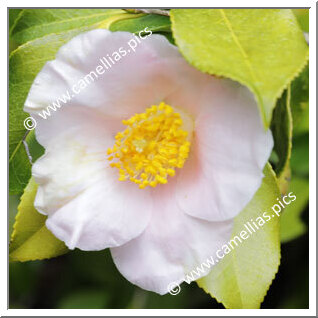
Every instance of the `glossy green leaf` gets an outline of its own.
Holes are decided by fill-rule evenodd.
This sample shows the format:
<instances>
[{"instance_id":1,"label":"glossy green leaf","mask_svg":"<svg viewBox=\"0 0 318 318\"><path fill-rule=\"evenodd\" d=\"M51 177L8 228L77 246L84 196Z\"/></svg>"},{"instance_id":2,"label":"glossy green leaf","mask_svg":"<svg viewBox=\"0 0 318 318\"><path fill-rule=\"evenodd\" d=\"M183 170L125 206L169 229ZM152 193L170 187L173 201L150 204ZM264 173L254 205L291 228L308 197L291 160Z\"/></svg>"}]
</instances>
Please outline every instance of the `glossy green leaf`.
<instances>
[{"instance_id":1,"label":"glossy green leaf","mask_svg":"<svg viewBox=\"0 0 318 318\"><path fill-rule=\"evenodd\" d=\"M274 149L278 156L279 160L277 166L275 170L278 177L282 174L287 165L288 165L291 154L292 134L292 117L290 107L290 87L284 93L282 97L278 100L277 105L273 113L273 117L271 125L271 130L273 135L274 141Z\"/></svg>"},{"instance_id":2,"label":"glossy green leaf","mask_svg":"<svg viewBox=\"0 0 318 318\"><path fill-rule=\"evenodd\" d=\"M288 9L173 9L171 15L173 36L181 52L190 63L200 70L209 74L227 77L246 85L255 95L265 126L269 126L276 101L286 87L304 67L308 58L308 47L294 14Z\"/></svg>"},{"instance_id":3,"label":"glossy green leaf","mask_svg":"<svg viewBox=\"0 0 318 318\"><path fill-rule=\"evenodd\" d=\"M264 170L265 177L260 188L246 207L234 220L234 227L232 237L240 234L242 230L246 230L244 224L253 220L259 224L260 220L258 217L262 217L265 222L265 224L257 230L247 238L221 260L218 264L214 266L208 275L198 280L198 284L208 293L227 308L259 308L276 273L280 262L279 221L279 217L273 214L271 207L277 202L276 199L280 196L274 173L268 163ZM271 218L267 222L263 215L264 211Z\"/></svg>"},{"instance_id":4,"label":"glossy green leaf","mask_svg":"<svg viewBox=\"0 0 318 318\"><path fill-rule=\"evenodd\" d=\"M142 15L134 19L130 19L120 20L113 23L110 27L110 31L125 31L135 33L145 29L146 27L153 32L171 32L171 23L169 17L165 16L150 14L152 15Z\"/></svg>"},{"instance_id":5,"label":"glossy green leaf","mask_svg":"<svg viewBox=\"0 0 318 318\"><path fill-rule=\"evenodd\" d=\"M39 260L58 256L67 252L68 250L64 243L59 240L46 228L45 223L47 217L39 213L34 207L34 200L37 190L37 186L33 179L31 179L24 192L21 198L21 201L18 207L18 213L15 220L14 229L11 237L9 249L9 257L10 261L20 261Z\"/></svg>"},{"instance_id":6,"label":"glossy green leaf","mask_svg":"<svg viewBox=\"0 0 318 318\"><path fill-rule=\"evenodd\" d=\"M9 194L22 194L23 190L27 184L31 176L31 162L35 162L40 156L44 154L44 148L36 141L34 129L27 134L23 145L23 139L20 143L15 152L12 156L13 159L9 160Z\"/></svg>"},{"instance_id":7,"label":"glossy green leaf","mask_svg":"<svg viewBox=\"0 0 318 318\"><path fill-rule=\"evenodd\" d=\"M309 67L308 65L291 84L291 101L290 101L293 120L293 134L296 135L302 134L309 131Z\"/></svg>"},{"instance_id":8,"label":"glossy green leaf","mask_svg":"<svg viewBox=\"0 0 318 318\"><path fill-rule=\"evenodd\" d=\"M271 124L271 130L273 135L274 141L274 150L278 157L278 161L276 165L275 171L277 175L277 178L281 193L286 193L291 176L289 162L290 162L292 142L292 118L290 106L290 85L284 93L282 97L278 100L276 108L274 109L273 116Z\"/></svg>"},{"instance_id":9,"label":"glossy green leaf","mask_svg":"<svg viewBox=\"0 0 318 318\"><path fill-rule=\"evenodd\" d=\"M24 9L13 29L11 33L13 39L20 44L54 33L59 33L87 26L95 25L110 18L115 19L123 15L126 16L125 11L118 9Z\"/></svg>"},{"instance_id":10,"label":"glossy green leaf","mask_svg":"<svg viewBox=\"0 0 318 318\"><path fill-rule=\"evenodd\" d=\"M15 151L12 156L9 160L9 194L21 194L31 176L31 164L22 142L22 139L18 144Z\"/></svg>"},{"instance_id":11,"label":"glossy green leaf","mask_svg":"<svg viewBox=\"0 0 318 318\"><path fill-rule=\"evenodd\" d=\"M284 243L288 242L296 238L305 233L307 229L305 224L301 219L301 214L307 206L309 198L309 183L307 178L301 178L293 177L288 190L289 194L291 191L296 196L296 200L287 206L281 216L281 241Z\"/></svg>"}]
</instances>

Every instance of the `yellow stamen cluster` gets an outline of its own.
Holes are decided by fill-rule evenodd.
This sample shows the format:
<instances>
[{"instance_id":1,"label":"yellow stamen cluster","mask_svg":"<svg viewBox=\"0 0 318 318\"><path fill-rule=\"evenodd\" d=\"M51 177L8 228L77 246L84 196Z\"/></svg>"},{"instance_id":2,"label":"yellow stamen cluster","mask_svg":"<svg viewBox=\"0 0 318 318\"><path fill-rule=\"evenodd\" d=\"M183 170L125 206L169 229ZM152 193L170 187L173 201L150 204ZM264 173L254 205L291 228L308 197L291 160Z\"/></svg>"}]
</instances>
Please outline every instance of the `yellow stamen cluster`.
<instances>
[{"instance_id":1,"label":"yellow stamen cluster","mask_svg":"<svg viewBox=\"0 0 318 318\"><path fill-rule=\"evenodd\" d=\"M167 176L175 176L175 168L182 168L189 154L190 144L188 140L188 133L182 129L183 123L181 116L170 106L162 102L159 106L154 105L146 109L145 113L136 114L129 119L121 121L128 127L122 132L119 132L115 137L116 142L113 147L107 150L108 160L113 162L109 166L118 168L120 181L130 180L138 185L142 189L148 186L154 187L158 185L167 183Z\"/></svg>"}]
</instances>

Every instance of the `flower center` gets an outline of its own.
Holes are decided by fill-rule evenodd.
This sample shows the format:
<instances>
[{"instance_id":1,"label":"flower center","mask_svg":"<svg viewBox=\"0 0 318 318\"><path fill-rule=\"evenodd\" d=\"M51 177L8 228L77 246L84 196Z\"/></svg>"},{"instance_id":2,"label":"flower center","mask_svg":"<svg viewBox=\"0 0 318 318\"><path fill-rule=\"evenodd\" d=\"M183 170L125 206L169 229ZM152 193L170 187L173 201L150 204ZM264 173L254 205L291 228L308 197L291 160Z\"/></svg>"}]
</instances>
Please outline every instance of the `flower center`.
<instances>
[{"instance_id":1,"label":"flower center","mask_svg":"<svg viewBox=\"0 0 318 318\"><path fill-rule=\"evenodd\" d=\"M138 185L142 189L148 186L154 187L160 184L166 184L168 176L175 176L175 168L182 168L188 156L190 145L189 136L188 132L183 129L187 120L183 117L170 106L162 102L158 106L154 105L146 109L145 113L136 114L127 120L121 121L128 127L123 131L118 133L115 137L116 142L113 147L107 150L108 160L113 162L109 166L118 168L120 181L130 180Z\"/></svg>"}]
</instances>

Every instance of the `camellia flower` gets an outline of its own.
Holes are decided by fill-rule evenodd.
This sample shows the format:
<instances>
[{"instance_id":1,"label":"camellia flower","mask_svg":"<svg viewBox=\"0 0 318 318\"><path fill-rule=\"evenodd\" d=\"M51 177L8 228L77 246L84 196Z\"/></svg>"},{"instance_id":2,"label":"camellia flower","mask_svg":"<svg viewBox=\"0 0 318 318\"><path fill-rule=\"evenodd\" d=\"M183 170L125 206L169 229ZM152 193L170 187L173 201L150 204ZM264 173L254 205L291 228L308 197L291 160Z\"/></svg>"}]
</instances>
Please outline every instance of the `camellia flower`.
<instances>
[{"instance_id":1,"label":"camellia flower","mask_svg":"<svg viewBox=\"0 0 318 318\"><path fill-rule=\"evenodd\" d=\"M36 138L45 148L45 154L33 164L32 173L38 185L35 206L38 211L48 216L46 223L48 229L71 249L98 250L109 248L117 268L131 282L145 289L164 294L170 282L182 282L185 276L217 251L230 239L234 217L245 207L260 186L263 177L262 170L269 157L273 143L270 131L265 131L253 96L246 88L232 81L203 74L188 64L182 57L177 48L160 35L153 35L141 40L134 52L127 45L133 34L99 29L79 35L60 48L55 60L47 62L36 78L23 108L37 120ZM67 91L76 92L68 102L46 119L39 115L53 100L57 100ZM106 70L103 58L120 49L127 53L120 56ZM83 80L88 73L95 80L85 88ZM99 67L100 74L104 66L104 73L96 78L93 72Z\"/></svg>"}]
</instances>

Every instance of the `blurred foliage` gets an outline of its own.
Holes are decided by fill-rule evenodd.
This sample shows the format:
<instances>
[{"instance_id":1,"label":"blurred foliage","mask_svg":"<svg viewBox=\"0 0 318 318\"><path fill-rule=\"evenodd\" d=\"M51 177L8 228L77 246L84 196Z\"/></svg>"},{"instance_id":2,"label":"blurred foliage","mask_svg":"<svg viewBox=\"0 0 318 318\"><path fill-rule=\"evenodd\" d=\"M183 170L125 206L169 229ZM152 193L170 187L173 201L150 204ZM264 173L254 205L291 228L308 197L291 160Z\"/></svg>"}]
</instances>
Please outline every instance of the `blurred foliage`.
<instances>
[{"instance_id":1,"label":"blurred foliage","mask_svg":"<svg viewBox=\"0 0 318 318\"><path fill-rule=\"evenodd\" d=\"M185 308L224 308L194 283L190 285L183 283L181 292L177 296L167 295L161 296L154 293L145 291L129 283L117 270L108 251L94 252L86 252L75 250L66 255L48 260L22 263L10 263L10 285L9 290L10 308L75 308L94 308L98 309L107 308ZM308 308L308 248L307 235L282 246L282 263L274 281L260 308Z\"/></svg>"},{"instance_id":2,"label":"blurred foliage","mask_svg":"<svg viewBox=\"0 0 318 318\"><path fill-rule=\"evenodd\" d=\"M300 217L300 215L307 206L308 201L309 197L309 184L306 178L293 177L290 184L288 191L292 191L296 195L297 199L291 204L287 206L282 214L281 219L281 242L285 243L296 238L306 232L307 229Z\"/></svg>"}]
</instances>

